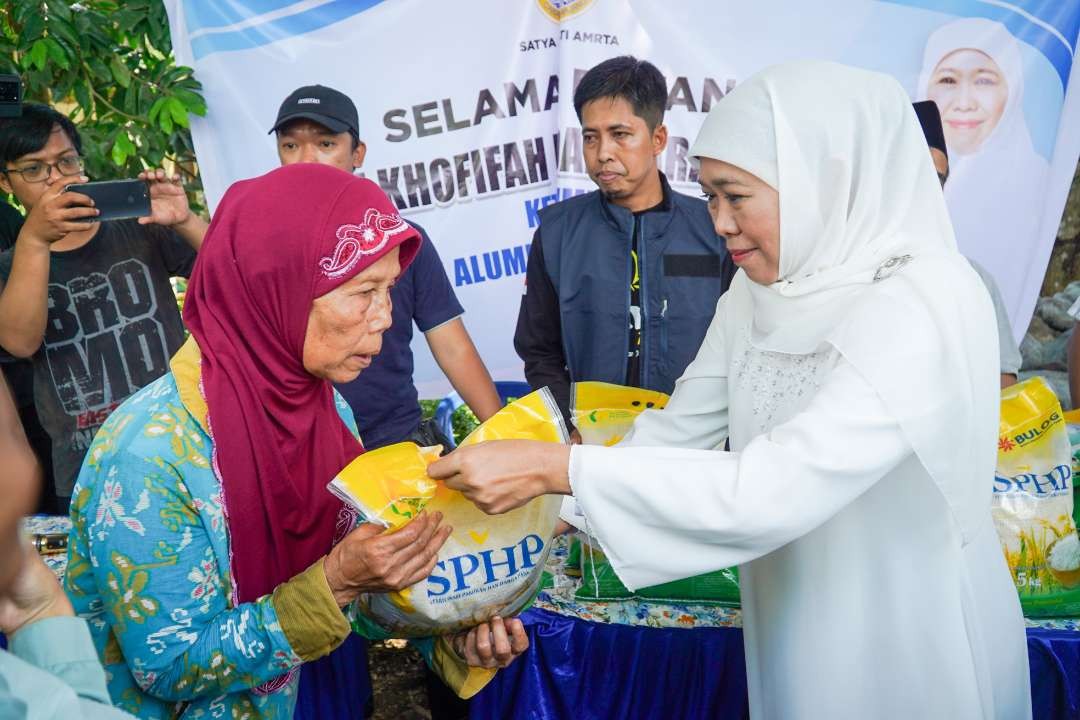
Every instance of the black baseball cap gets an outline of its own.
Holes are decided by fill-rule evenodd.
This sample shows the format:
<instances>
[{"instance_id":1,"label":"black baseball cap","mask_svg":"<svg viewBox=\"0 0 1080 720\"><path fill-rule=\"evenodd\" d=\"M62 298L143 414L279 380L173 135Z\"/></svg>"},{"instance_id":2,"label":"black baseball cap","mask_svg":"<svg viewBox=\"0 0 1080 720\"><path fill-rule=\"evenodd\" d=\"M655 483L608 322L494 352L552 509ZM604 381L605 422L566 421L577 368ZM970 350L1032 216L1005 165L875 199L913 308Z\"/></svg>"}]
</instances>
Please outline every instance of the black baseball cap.
<instances>
[{"instance_id":1,"label":"black baseball cap","mask_svg":"<svg viewBox=\"0 0 1080 720\"><path fill-rule=\"evenodd\" d=\"M296 89L284 100L279 109L276 121L270 131L272 133L291 120L302 118L317 122L335 133L349 131L354 137L359 138L358 125L358 113L355 105L350 98L340 91L321 85L311 85Z\"/></svg>"}]
</instances>

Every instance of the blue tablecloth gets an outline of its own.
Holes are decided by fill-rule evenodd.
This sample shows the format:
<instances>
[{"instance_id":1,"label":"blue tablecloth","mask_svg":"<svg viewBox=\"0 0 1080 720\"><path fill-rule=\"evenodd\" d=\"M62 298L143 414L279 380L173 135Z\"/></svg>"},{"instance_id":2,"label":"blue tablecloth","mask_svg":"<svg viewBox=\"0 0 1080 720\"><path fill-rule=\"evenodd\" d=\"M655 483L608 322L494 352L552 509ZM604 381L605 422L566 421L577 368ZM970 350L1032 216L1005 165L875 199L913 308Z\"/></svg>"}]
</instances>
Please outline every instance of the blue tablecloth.
<instances>
[{"instance_id":1,"label":"blue tablecloth","mask_svg":"<svg viewBox=\"0 0 1080 720\"><path fill-rule=\"evenodd\" d=\"M502 672L471 702L471 720L626 720L672 718L683 720L748 718L742 634L739 628L666 629L589 622L534 608L522 614L531 641L531 650ZM1080 632L1071 630L1028 628L1034 720L1060 720L1080 718Z\"/></svg>"},{"instance_id":2,"label":"blue tablecloth","mask_svg":"<svg viewBox=\"0 0 1080 720\"><path fill-rule=\"evenodd\" d=\"M1080 719L1080 632L1073 630L1031 628L1027 629L1034 720Z\"/></svg>"}]
</instances>

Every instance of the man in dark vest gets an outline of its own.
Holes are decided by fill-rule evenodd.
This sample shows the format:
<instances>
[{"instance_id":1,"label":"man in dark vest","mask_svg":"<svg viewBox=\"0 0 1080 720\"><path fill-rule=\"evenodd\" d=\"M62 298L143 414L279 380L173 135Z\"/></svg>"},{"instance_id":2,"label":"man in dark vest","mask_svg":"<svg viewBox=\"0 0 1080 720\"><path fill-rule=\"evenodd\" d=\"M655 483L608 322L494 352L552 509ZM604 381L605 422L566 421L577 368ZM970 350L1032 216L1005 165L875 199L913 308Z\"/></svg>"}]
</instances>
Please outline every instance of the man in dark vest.
<instances>
[{"instance_id":1,"label":"man in dark vest","mask_svg":"<svg viewBox=\"0 0 1080 720\"><path fill-rule=\"evenodd\" d=\"M736 269L725 249L724 239L716 234L705 202L673 191L656 163L668 140L663 120L667 95L664 76L650 63L622 55L599 64L584 74L574 94L574 106L581 125L586 168L599 189L543 209L530 251L526 282L515 335L515 349L524 361L527 381L534 388L549 386L569 422L570 382L601 381L669 392L698 351L721 294L726 290Z\"/></svg>"}]
</instances>

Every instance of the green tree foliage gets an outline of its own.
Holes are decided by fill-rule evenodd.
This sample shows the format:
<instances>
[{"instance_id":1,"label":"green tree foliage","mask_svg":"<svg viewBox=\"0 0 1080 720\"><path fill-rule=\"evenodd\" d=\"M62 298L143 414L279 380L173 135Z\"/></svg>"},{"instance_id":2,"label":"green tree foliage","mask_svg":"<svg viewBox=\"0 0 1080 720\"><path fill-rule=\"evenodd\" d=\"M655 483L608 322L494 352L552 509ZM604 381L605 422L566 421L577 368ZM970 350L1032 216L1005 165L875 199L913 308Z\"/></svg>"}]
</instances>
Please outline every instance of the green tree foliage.
<instances>
[{"instance_id":1,"label":"green tree foliage","mask_svg":"<svg viewBox=\"0 0 1080 720\"><path fill-rule=\"evenodd\" d=\"M71 117L82 133L88 175L96 179L132 177L146 167L174 166L183 176L192 199L201 206L201 189L189 128L191 114L204 115L207 108L191 68L174 64L167 15L160 0L6 0L0 4L0 72L15 72L23 78L24 99L53 105Z\"/></svg>"}]
</instances>

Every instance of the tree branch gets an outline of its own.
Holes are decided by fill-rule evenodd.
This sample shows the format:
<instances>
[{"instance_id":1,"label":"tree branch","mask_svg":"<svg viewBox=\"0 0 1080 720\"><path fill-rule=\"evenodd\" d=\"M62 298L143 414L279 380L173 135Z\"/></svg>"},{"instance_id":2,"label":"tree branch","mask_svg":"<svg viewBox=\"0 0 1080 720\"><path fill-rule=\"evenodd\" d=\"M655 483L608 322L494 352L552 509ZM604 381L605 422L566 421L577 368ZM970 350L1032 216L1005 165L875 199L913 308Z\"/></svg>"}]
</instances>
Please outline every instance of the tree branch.
<instances>
[{"instance_id":1,"label":"tree branch","mask_svg":"<svg viewBox=\"0 0 1080 720\"><path fill-rule=\"evenodd\" d=\"M147 123L146 119L131 115L115 107L95 89L90 77L84 72L83 76L92 95L101 103L112 112L133 121L141 123Z\"/></svg>"}]
</instances>

